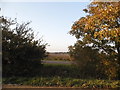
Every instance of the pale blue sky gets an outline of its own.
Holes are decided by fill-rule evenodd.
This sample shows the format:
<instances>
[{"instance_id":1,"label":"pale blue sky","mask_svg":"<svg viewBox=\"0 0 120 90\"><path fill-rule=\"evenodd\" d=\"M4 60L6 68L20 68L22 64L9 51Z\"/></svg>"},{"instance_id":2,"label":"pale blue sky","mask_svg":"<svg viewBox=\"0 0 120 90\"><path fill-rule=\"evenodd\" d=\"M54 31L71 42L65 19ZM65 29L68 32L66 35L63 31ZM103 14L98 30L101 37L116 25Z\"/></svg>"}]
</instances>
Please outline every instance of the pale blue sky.
<instances>
[{"instance_id":1,"label":"pale blue sky","mask_svg":"<svg viewBox=\"0 0 120 90\"><path fill-rule=\"evenodd\" d=\"M90 2L30 2L18 3L12 2L14 3L0 3L0 7L2 8L1 12L2 12L1 14L9 18L11 18L13 19L17 17L18 22L20 23L29 21L33 21L32 22L30 25L30 27L32 27L36 35L38 31L39 32L37 36L37 38L39 38L43 36L43 40L49 44L50 46L47 47L47 51L52 52L61 52L68 51L68 46L72 45L76 42L76 38L73 36L72 36L69 34L68 33L70 30L73 23L81 17L85 16L86 15L83 11L84 7L85 9L89 3Z\"/></svg>"}]
</instances>

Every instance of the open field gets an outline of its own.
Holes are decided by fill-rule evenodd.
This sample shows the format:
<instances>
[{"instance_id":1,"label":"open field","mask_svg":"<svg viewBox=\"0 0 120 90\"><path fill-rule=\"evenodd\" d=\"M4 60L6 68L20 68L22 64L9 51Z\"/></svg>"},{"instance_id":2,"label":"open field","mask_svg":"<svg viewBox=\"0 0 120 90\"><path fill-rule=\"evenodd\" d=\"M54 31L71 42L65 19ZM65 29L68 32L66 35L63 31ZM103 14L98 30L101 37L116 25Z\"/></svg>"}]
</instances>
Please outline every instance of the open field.
<instances>
[{"instance_id":1,"label":"open field","mask_svg":"<svg viewBox=\"0 0 120 90\"><path fill-rule=\"evenodd\" d=\"M46 64L72 64L74 62L70 61L67 61L59 60L60 61L56 60L58 61L54 60L50 61L52 60L42 60L41 63Z\"/></svg>"},{"instance_id":2,"label":"open field","mask_svg":"<svg viewBox=\"0 0 120 90\"><path fill-rule=\"evenodd\" d=\"M53 53L48 53L48 57L45 58L45 60L55 60L62 61L60 60L65 61L70 61L71 60L69 54L65 52L66 53L62 52L55 52Z\"/></svg>"}]
</instances>

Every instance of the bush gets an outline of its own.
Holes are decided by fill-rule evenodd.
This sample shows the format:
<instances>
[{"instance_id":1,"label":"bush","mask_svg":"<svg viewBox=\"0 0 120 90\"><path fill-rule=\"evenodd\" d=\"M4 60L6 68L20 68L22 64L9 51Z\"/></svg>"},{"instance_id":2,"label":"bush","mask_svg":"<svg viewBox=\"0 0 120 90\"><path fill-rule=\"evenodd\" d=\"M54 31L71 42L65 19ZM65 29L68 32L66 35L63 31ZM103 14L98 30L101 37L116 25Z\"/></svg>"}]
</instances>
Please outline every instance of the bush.
<instances>
[{"instance_id":1,"label":"bush","mask_svg":"<svg viewBox=\"0 0 120 90\"><path fill-rule=\"evenodd\" d=\"M29 23L18 24L15 20L7 19L3 18L5 17L0 17L1 21L0 24L2 32L2 47L3 55L2 60L3 70L3 76L17 76L15 75L26 76L24 75L30 76L36 71L40 68L41 64L40 60L44 58L46 55L46 49L45 51L46 44L42 44L41 41L42 40L35 40L34 37L34 33L30 27L29 29L28 25L31 23L27 22Z\"/></svg>"},{"instance_id":2,"label":"bush","mask_svg":"<svg viewBox=\"0 0 120 90\"><path fill-rule=\"evenodd\" d=\"M92 77L96 78L98 74L97 67L99 64L100 60L99 59L99 55L97 50L96 49L92 49L92 48L87 46L85 47L80 46L80 44L76 43L78 44L74 44L76 45L74 46L69 47L69 51L70 49L69 53L71 57L75 63L79 68L81 72L82 73L87 77L85 78L90 77L91 77L94 78Z\"/></svg>"},{"instance_id":3,"label":"bush","mask_svg":"<svg viewBox=\"0 0 120 90\"><path fill-rule=\"evenodd\" d=\"M16 77L12 77L10 78L4 78L3 80L3 84L11 84L26 85L36 86L45 87L74 87L83 88L87 88L91 89L89 88L100 89L106 89L115 88L119 90L120 85L120 81L119 80L113 81L115 80L99 80L93 79L95 80L80 79L68 78L54 77L50 78L52 77L38 77L30 78Z\"/></svg>"},{"instance_id":4,"label":"bush","mask_svg":"<svg viewBox=\"0 0 120 90\"><path fill-rule=\"evenodd\" d=\"M78 41L74 46L70 46L69 49L69 53L71 57L77 66L79 66L81 73L83 73L87 79L87 77L89 77L93 78L110 79L115 79L117 78L117 74L118 68L117 61L115 61L113 57L115 57L115 54L111 55L103 53L105 52L100 52L100 51L92 47L84 45L83 42Z\"/></svg>"}]
</instances>

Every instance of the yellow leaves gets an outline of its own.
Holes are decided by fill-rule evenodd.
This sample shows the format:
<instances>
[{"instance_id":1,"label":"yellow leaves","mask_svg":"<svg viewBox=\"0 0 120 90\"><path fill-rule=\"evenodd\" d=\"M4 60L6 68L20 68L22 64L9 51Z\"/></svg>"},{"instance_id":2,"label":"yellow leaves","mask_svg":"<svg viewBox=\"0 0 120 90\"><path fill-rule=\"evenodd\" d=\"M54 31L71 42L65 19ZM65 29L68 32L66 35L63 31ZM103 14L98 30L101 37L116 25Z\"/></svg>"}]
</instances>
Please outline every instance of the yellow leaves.
<instances>
[{"instance_id":1,"label":"yellow leaves","mask_svg":"<svg viewBox=\"0 0 120 90\"><path fill-rule=\"evenodd\" d=\"M95 32L94 35L95 38L97 38L98 34L98 32Z\"/></svg>"},{"instance_id":2,"label":"yellow leaves","mask_svg":"<svg viewBox=\"0 0 120 90\"><path fill-rule=\"evenodd\" d=\"M110 26L108 25L102 25L103 30L104 28L108 28Z\"/></svg>"},{"instance_id":3,"label":"yellow leaves","mask_svg":"<svg viewBox=\"0 0 120 90\"><path fill-rule=\"evenodd\" d=\"M118 6L119 6L118 3L109 3L105 2L107 3L93 3L89 6L87 10L89 10L87 11L91 13L85 17L83 17L76 22L75 21L75 25L72 26L73 31L74 30L73 32L75 33L72 33L77 35L78 34L80 35L82 31L83 34L86 33L92 34L90 35L96 39L101 40L105 39L119 42L120 42L120 28L118 24L117 23L117 22L119 15L120 10ZM115 28L116 27L118 28Z\"/></svg>"},{"instance_id":4,"label":"yellow leaves","mask_svg":"<svg viewBox=\"0 0 120 90\"><path fill-rule=\"evenodd\" d=\"M105 65L110 65L110 62L107 60L103 60L102 64L103 63Z\"/></svg>"},{"instance_id":5,"label":"yellow leaves","mask_svg":"<svg viewBox=\"0 0 120 90\"><path fill-rule=\"evenodd\" d=\"M115 41L120 42L120 28L115 28L113 29L104 29L100 31L96 31L94 34L94 38L101 40L105 39L110 40L111 40Z\"/></svg>"},{"instance_id":6,"label":"yellow leaves","mask_svg":"<svg viewBox=\"0 0 120 90\"><path fill-rule=\"evenodd\" d=\"M105 35L106 37L107 35L106 31L108 30L102 30L94 33L94 37L100 40L104 39Z\"/></svg>"},{"instance_id":7,"label":"yellow leaves","mask_svg":"<svg viewBox=\"0 0 120 90\"><path fill-rule=\"evenodd\" d=\"M113 29L110 31L109 32L110 35L108 35L112 38L110 39L113 40L117 42L120 42L120 29L118 28L114 28L116 29Z\"/></svg>"},{"instance_id":8,"label":"yellow leaves","mask_svg":"<svg viewBox=\"0 0 120 90\"><path fill-rule=\"evenodd\" d=\"M72 27L73 30L76 30L77 28L76 24L75 26L74 24Z\"/></svg>"},{"instance_id":9,"label":"yellow leaves","mask_svg":"<svg viewBox=\"0 0 120 90\"><path fill-rule=\"evenodd\" d=\"M109 9L109 11L112 11L112 9Z\"/></svg>"}]
</instances>

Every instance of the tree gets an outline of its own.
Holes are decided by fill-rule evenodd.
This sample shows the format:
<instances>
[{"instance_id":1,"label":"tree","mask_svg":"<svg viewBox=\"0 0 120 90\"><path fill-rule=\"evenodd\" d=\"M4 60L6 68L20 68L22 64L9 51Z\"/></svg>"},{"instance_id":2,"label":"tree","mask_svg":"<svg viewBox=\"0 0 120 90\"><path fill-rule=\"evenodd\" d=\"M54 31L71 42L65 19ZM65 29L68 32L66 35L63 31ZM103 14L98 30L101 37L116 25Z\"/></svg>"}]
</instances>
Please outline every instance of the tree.
<instances>
[{"instance_id":1,"label":"tree","mask_svg":"<svg viewBox=\"0 0 120 90\"><path fill-rule=\"evenodd\" d=\"M1 23L0 21L0 25L2 32L2 51L3 55L2 60L3 58L2 64L3 62L3 76L12 75L20 75L22 76L29 75L29 76L34 74L33 72L38 70L39 69L40 69L41 64L40 60L44 58L46 55L46 49L45 51L46 44L42 44L42 40L35 40L34 37L34 33L30 27L29 29L28 25L30 24L30 22L26 23L18 24L15 20L7 19L3 17L0 17Z\"/></svg>"},{"instance_id":2,"label":"tree","mask_svg":"<svg viewBox=\"0 0 120 90\"><path fill-rule=\"evenodd\" d=\"M82 47L86 47L88 46L92 48L93 49L98 49L100 54L105 54L107 58L106 59L111 61L114 62L118 62L119 67L120 69L120 17L119 12L120 14L120 10L119 6L120 2L92 2L88 7L88 8L83 10L87 13L88 13L86 17L83 17L81 18L73 24L72 29L69 33L73 35L82 42ZM120 79L120 76L119 77Z\"/></svg>"}]
</instances>

